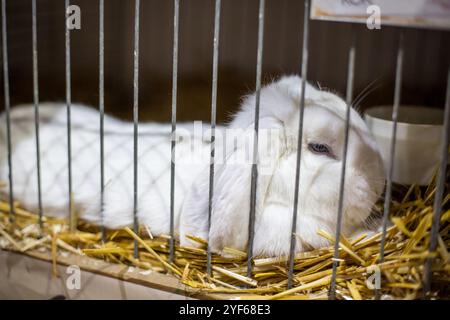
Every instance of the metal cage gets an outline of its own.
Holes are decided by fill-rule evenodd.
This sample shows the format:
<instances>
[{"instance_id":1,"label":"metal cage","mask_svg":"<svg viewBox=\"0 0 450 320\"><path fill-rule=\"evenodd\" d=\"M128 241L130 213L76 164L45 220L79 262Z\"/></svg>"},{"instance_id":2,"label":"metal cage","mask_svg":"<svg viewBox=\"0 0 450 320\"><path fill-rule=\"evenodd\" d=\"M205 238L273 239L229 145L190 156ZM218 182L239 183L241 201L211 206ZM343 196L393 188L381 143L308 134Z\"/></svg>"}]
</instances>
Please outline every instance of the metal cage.
<instances>
[{"instance_id":1,"label":"metal cage","mask_svg":"<svg viewBox=\"0 0 450 320\"><path fill-rule=\"evenodd\" d=\"M251 177L251 190L248 247L248 277L252 277L253 242L254 234L256 192L258 176L257 153L259 126L259 110L261 83L265 11L265 0L259 0L256 77L255 81L256 93L254 132L254 149ZM301 171L301 145L303 130L303 111L305 103L304 89L308 76L308 55L310 23L310 0L304 0L304 7L301 66L302 90L299 121L297 163L295 177L295 199L293 204L291 240L289 262L288 288L292 288L293 282L296 222L299 214L298 205L298 194ZM391 208L393 164L396 147L397 121L401 98L403 65L404 57L403 35L401 32L398 41L392 120L393 120L392 137L385 195L383 219L383 228L380 251L379 263L383 262L387 223ZM139 70L139 41L141 0L134 0L134 19L133 90L134 150L133 154L134 178L134 232L138 231L139 223L137 215L138 199L138 183L139 173L138 158ZM219 73L219 42L221 10L221 0L215 0L214 34L212 51L213 59L211 114L211 138L209 182L209 219L211 219L212 201L214 193L215 137L217 102L217 93ZM445 105L445 118L442 135L443 143L441 154L441 163L437 180L437 190L435 194L432 226L430 234L429 251L436 251L440 217L442 212L442 203L448 158L450 109L450 70L449 68ZM9 177L9 191L10 217L13 221L15 214L14 203L14 178L12 174L11 143L10 94L8 60L8 39L6 5L7 1L1 0L4 95L4 101L6 116ZM349 118L353 95L353 86L355 74L355 62L357 37L354 33L348 52L346 100L347 104L344 151L340 177L340 194L337 217L337 227L335 239L340 238L345 188L345 176L349 126ZM98 106L100 113L100 156L101 202L104 202L104 141L105 89L104 78L105 70L104 61L105 57L104 46L105 37L104 26L104 18L105 0L99 0L99 32L98 36L99 46L98 59L99 63ZM38 54L36 0L32 0L32 47L33 69L33 100L35 115L36 150L39 199L39 222L41 226L43 215L40 180L41 171L46 169L40 166ZM71 79L71 32L66 24L65 35L65 75L67 119L68 165L69 178L67 182L69 187L68 198L72 194L71 115L72 94ZM173 25L172 106L171 129L173 134L177 127L177 86L178 76L180 0L174 0ZM175 173L176 167L172 152L170 200L170 262L174 260L175 240L174 221ZM339 262L339 241L335 241L334 248L332 276L329 292L329 299L336 299L336 287L337 269ZM425 276L423 280L424 296L430 291L432 258L427 258L425 265ZM208 246L207 269L211 275L211 251ZM138 257L138 244L135 240L134 255ZM77 228L69 218L71 231ZM172 140L171 145L172 151L176 148L176 143ZM65 0L66 9L70 6L69 0ZM72 216L72 203L68 209ZM102 229L103 237L106 230Z\"/></svg>"}]
</instances>

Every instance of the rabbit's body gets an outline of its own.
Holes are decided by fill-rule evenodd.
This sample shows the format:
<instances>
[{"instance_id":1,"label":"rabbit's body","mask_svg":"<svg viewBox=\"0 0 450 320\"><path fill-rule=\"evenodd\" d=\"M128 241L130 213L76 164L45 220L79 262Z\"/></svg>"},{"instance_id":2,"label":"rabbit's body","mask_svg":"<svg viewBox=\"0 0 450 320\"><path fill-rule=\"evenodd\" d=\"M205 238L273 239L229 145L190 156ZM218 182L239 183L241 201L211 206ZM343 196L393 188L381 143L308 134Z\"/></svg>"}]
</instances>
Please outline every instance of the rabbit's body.
<instances>
[{"instance_id":1,"label":"rabbit's body","mask_svg":"<svg viewBox=\"0 0 450 320\"><path fill-rule=\"evenodd\" d=\"M233 133L234 139L216 139L216 159L212 205L211 227L208 234L209 164L209 135L201 131L177 143L175 194L175 227L182 245L197 245L185 236L191 235L207 239L215 252L220 252L225 246L245 250L247 245L250 199L255 96L251 95L244 99L241 108L227 128ZM286 77L265 87L261 91L257 189L256 193L254 254L260 256L276 256L288 254L291 235L297 156L298 126L301 82L300 77ZM307 83L306 89L298 209L296 252L328 245L328 241L317 234L319 229L335 233L344 132L346 103L334 94L316 89ZM359 115L352 109L351 116L342 230L347 237L358 230L363 230L375 202L381 193L384 181L382 162L376 145ZM139 128L139 198L138 219L156 235L169 232L170 200L170 124L141 124ZM105 121L105 197L103 222L107 227L116 228L131 224L133 216L133 125L106 116ZM81 217L100 224L100 190L99 117L96 110L74 105L72 109L72 155L74 204ZM44 214L65 215L68 209L67 179L66 112L62 104L59 108L41 105L41 116L52 120L41 124L41 158ZM12 118L14 197L30 209L37 209L36 155L32 108L12 108ZM6 180L8 171L5 146L5 131L0 129L0 180ZM233 163L231 159L242 151L251 156ZM14 120L25 116L28 120L17 128ZM192 129L185 125L180 125L188 134ZM218 128L217 135L226 131Z\"/></svg>"},{"instance_id":2,"label":"rabbit's body","mask_svg":"<svg viewBox=\"0 0 450 320\"><path fill-rule=\"evenodd\" d=\"M138 161L138 215L139 221L149 227L154 234L169 233L170 191L171 126L167 124L139 124ZM100 206L100 155L99 114L95 109L75 104L71 106L72 184L74 211L82 218L95 223L101 223ZM133 173L133 125L105 115L105 125L104 146L105 154L104 171L105 175L104 224L111 229L133 224ZM56 216L66 216L69 208L68 195L67 115L64 104L42 103L40 107L40 136L42 201L45 215ZM14 196L22 205L34 211L38 209L34 112L32 106L16 106L11 110L11 125ZM175 208L175 222L177 228L183 198L194 178L202 168L205 157L209 151L209 142L200 136L195 137L198 149L206 152L191 154L187 143L179 143L176 151L184 156L188 153L197 158L190 162L182 162L176 167ZM8 176L6 140L6 126L2 126L0 131L0 180L6 181ZM188 126L181 124L179 127L190 131ZM0 120L3 124L6 118L3 114Z\"/></svg>"}]
</instances>

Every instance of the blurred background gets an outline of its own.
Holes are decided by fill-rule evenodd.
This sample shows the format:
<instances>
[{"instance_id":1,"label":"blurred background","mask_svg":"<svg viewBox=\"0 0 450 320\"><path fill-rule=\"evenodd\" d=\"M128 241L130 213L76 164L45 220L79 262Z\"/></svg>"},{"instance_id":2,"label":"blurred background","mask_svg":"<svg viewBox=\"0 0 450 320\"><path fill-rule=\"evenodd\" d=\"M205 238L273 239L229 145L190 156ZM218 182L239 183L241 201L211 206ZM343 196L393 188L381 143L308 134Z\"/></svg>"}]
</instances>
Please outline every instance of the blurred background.
<instances>
[{"instance_id":1,"label":"blurred background","mask_svg":"<svg viewBox=\"0 0 450 320\"><path fill-rule=\"evenodd\" d=\"M399 28L383 26L381 30L368 30L364 24L354 25L331 22L312 21L310 25L310 53L308 80L345 95L348 50L353 30L357 35L355 82L355 96L372 83L373 91L362 101L361 108L382 104L392 104ZM180 7L179 71L178 94L178 121L210 120L214 0L182 0ZM219 62L218 122L226 121L239 104L240 98L254 89L255 83L258 16L258 0L222 0L222 7ZM170 122L173 30L173 1L143 0L141 4L140 46L140 120ZM402 104L417 104L442 108L444 104L446 79L450 54L450 32L414 29L405 29L405 57L403 79ZM133 49L134 1L118 0L105 0L105 107L107 113L131 120L133 95ZM303 0L267 0L263 61L263 82L284 74L300 73L303 14ZM37 9L40 101L65 101L65 9L63 0L37 0ZM73 0L81 9L81 30L71 31L72 81L72 101L98 106L98 1L86 0ZM11 105L33 102L32 81L31 0L14 0L7 2L7 18ZM3 108L3 90L1 86L0 108Z\"/></svg>"}]
</instances>

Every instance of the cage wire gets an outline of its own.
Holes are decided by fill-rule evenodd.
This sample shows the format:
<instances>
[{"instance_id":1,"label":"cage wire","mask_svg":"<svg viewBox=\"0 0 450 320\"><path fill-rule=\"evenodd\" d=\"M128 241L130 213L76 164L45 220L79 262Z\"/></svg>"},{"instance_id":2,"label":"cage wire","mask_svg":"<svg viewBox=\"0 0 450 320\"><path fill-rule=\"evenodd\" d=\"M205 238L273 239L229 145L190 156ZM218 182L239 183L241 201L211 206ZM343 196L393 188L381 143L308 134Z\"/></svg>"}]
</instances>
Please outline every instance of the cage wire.
<instances>
[{"instance_id":1,"label":"cage wire","mask_svg":"<svg viewBox=\"0 0 450 320\"><path fill-rule=\"evenodd\" d=\"M65 136L67 149L67 163L60 165L58 172L64 171L67 165L68 179L66 187L47 184L44 188L42 178L45 174L45 168L41 164L54 154L61 151L55 143L50 149L41 149L42 134L40 124L51 121L40 111L39 90L37 32L37 0L32 0L32 29L33 93L34 119L20 118L11 123L11 114L8 59L7 0L1 0L4 103L5 109L7 158L9 171L8 180L9 221L14 222L16 214L13 167L27 168L27 159L12 159L12 142L15 135L35 135L35 146L36 168L29 168L28 175L36 175L38 195L38 223L43 237L45 217L43 207L46 195L52 192L51 188L65 192L57 196L68 198L69 227L72 232L76 231L75 202L81 196L74 194L74 190L82 190L85 184L98 185L100 216L99 222L102 242L107 243L107 232L103 225L107 187L106 172L114 174L108 178L120 186L120 192L133 196L132 206L134 241L134 259L138 260L141 242L137 236L139 232L138 207L144 194L159 193L157 180L168 177L170 194L169 214L168 259L163 265L174 264L176 257L175 211L176 193L175 185L178 172L174 159L178 146L173 136L177 129L177 89L178 77L180 0L174 0L173 27L171 129L153 137L145 137L145 125L139 125L139 75L140 1L134 0L133 96L133 126L127 134L121 135L114 131L114 126L105 122L104 43L105 39L104 20L105 0L99 0L99 53L99 79L98 98L99 118L91 119L92 123L74 123L72 118L71 79L71 52L70 31L67 23L65 31L65 55L66 117L52 127L56 140ZM255 262L253 251L258 170L257 152L259 128L259 113L262 67L265 12L265 0L259 0L256 63L253 163L251 169L251 182L248 242L246 261L247 269L246 274L248 285L253 284ZM297 216L302 214L298 209L298 198L301 169L301 146L303 131L303 112L305 105L305 86L308 79L308 53L310 24L310 0L305 0L304 4L301 67L301 95L295 182L295 195L292 214L292 225L286 284L288 291L294 287L296 233L297 229ZM398 116L401 100L402 81L404 53L404 33L399 32L397 53L390 153L383 212L382 231L377 264L385 263L385 253L388 225L392 210L393 174ZM214 29L212 51L213 56L210 129L211 135L209 141L200 140L210 151L208 208L208 223L210 227L214 192L215 146L218 81L219 77L219 44L221 9L221 0L214 0ZM435 253L439 240L439 225L445 195L446 173L448 160L450 97L450 69L447 84L440 167L437 175L428 252ZM356 32L352 29L352 41L348 51L345 132L345 136L340 177L340 188L336 231L333 239L341 239L341 229L344 195L346 187L345 175L350 121L355 73L355 61L358 57ZM334 241L331 257L332 268L327 295L329 299L337 299L337 279L341 261L340 257L341 241ZM433 271L432 266L434 256L427 256L424 267L423 294L426 298L430 294ZM83 152L99 159L98 163L85 169L74 165L73 158L82 156ZM225 272L215 265L211 248L207 245L206 267L208 278L213 280L213 270ZM156 156L168 165L159 177L151 177L150 168ZM114 164L113 160L118 152L129 156L130 149L124 146L130 143L131 138L133 147L130 161L121 167ZM171 153L170 157L165 156L167 152L159 149L158 142L170 139ZM79 141L77 130L92 130L89 140ZM104 138L109 135L115 135L115 144L108 144ZM72 173L85 177L75 185ZM131 174L133 182L131 188L123 178ZM151 183L143 184L139 182L144 177L150 178ZM70 2L65 0L67 19ZM376 298L380 299L382 290L377 290ZM169 266L169 270L175 273L177 269ZM99 177L99 183L93 181L93 177ZM187 188L182 184L176 188Z\"/></svg>"}]
</instances>

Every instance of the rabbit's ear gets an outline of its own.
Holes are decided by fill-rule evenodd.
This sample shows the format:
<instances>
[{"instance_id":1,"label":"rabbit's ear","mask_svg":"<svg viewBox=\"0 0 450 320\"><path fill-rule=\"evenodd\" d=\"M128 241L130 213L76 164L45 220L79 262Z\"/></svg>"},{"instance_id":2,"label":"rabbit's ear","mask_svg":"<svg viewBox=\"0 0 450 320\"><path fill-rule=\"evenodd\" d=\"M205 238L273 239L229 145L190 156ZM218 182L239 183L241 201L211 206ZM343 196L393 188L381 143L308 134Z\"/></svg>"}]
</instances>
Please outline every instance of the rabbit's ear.
<instances>
[{"instance_id":1,"label":"rabbit's ear","mask_svg":"<svg viewBox=\"0 0 450 320\"><path fill-rule=\"evenodd\" d=\"M331 105L334 104L339 104L345 108L345 103L337 94L321 89L317 88L306 81L305 88L305 100L307 104L312 102ZM301 97L301 87L302 79L298 76L284 76L278 81L273 84L278 90L295 101L297 106L299 105Z\"/></svg>"},{"instance_id":2,"label":"rabbit's ear","mask_svg":"<svg viewBox=\"0 0 450 320\"><path fill-rule=\"evenodd\" d=\"M272 84L277 87L279 91L283 92L286 95L293 99L294 99L298 104L301 98L301 85L302 81L301 77L294 75L290 76L285 76L281 78L276 82ZM306 81L305 88L305 100L316 101L323 99L323 92L307 82Z\"/></svg>"},{"instance_id":3,"label":"rabbit's ear","mask_svg":"<svg viewBox=\"0 0 450 320\"><path fill-rule=\"evenodd\" d=\"M180 230L182 245L192 245L185 235L192 235L206 239L207 234L213 252L220 252L225 245L239 249L245 249L248 238L248 229L251 195L251 184L253 151L253 140L254 136L253 125L246 129L228 129L225 137L220 137L226 143L216 145L216 155L211 222L211 228L208 236L208 219L209 205L208 201L209 189L209 169L205 169L192 186L183 208ZM258 158L257 162L258 174L257 178L255 216L262 210L265 197L274 171L281 155L284 151L286 144L283 127L280 123L270 118L260 119ZM221 148L224 154L217 149Z\"/></svg>"}]
</instances>

